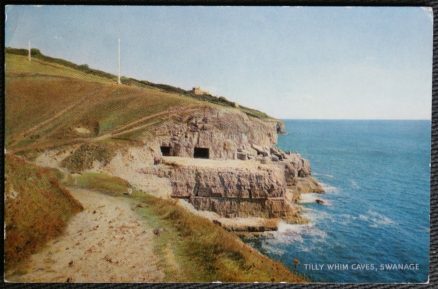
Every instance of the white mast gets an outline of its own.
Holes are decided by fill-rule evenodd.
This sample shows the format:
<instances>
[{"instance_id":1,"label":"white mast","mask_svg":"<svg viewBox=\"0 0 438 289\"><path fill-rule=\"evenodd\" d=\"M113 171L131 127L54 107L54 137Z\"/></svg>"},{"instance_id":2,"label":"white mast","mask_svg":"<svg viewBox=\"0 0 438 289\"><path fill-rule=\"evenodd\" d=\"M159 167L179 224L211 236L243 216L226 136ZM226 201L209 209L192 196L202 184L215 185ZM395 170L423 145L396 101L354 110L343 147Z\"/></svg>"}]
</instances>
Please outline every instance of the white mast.
<instances>
[{"instance_id":1,"label":"white mast","mask_svg":"<svg viewBox=\"0 0 438 289\"><path fill-rule=\"evenodd\" d=\"M28 61L31 61L31 42L29 39L28 44Z\"/></svg>"},{"instance_id":2,"label":"white mast","mask_svg":"<svg viewBox=\"0 0 438 289\"><path fill-rule=\"evenodd\" d=\"M120 58L120 38L118 38L118 84L121 84L121 75L120 77L121 72L119 71L121 71Z\"/></svg>"}]
</instances>

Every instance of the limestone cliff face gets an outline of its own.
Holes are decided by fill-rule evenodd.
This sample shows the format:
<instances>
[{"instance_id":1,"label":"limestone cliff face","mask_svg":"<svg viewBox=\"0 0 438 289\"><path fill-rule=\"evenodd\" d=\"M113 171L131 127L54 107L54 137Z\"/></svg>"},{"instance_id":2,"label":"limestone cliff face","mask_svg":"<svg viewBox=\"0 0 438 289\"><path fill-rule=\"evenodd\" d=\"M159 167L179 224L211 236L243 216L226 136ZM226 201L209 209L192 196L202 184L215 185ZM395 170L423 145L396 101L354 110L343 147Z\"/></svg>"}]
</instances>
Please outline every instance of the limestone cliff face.
<instances>
[{"instance_id":1,"label":"limestone cliff face","mask_svg":"<svg viewBox=\"0 0 438 289\"><path fill-rule=\"evenodd\" d=\"M277 131L281 131L282 127L279 122L273 119L269 119L263 120L251 117L236 109L213 107L204 107L189 114L182 114L174 116L174 119L163 124L156 128L155 131L157 145L169 148L169 155L173 156L188 157L193 157L195 148L207 148L209 151L209 159L233 159L237 158L237 150L251 151L256 154L255 150L252 148L252 144L256 144L267 149L277 142Z\"/></svg>"},{"instance_id":2,"label":"limestone cliff face","mask_svg":"<svg viewBox=\"0 0 438 289\"><path fill-rule=\"evenodd\" d=\"M163 191L152 183L167 186L166 191L161 194L175 198L184 198L199 210L213 211L223 217L252 217L279 218L291 221L299 221L299 208L295 202L300 192L323 192L322 187L311 176L310 163L296 153L285 152L276 147L277 135L285 130L282 122L274 119L261 119L250 117L235 108L209 107L196 107L188 111L177 113L170 119L155 128L154 137L145 141L145 145L137 148L131 148L126 152L119 151L104 169L126 179L148 192ZM195 151L201 147L203 155L197 156ZM160 183L150 175L161 177Z\"/></svg>"},{"instance_id":3,"label":"limestone cliff face","mask_svg":"<svg viewBox=\"0 0 438 289\"><path fill-rule=\"evenodd\" d=\"M174 169L170 171L169 176L174 184L173 197L213 197L243 199L265 199L269 197L283 197L285 190L285 180L283 174L275 167L267 169L242 169L232 168L228 169L224 168L206 168L193 166L184 168Z\"/></svg>"},{"instance_id":4,"label":"limestone cliff face","mask_svg":"<svg viewBox=\"0 0 438 289\"><path fill-rule=\"evenodd\" d=\"M172 186L173 191L171 196L175 198L185 198L199 210L206 210L213 211L224 217L247 217L251 216L258 217L291 219L297 216L297 208L285 200L286 186L286 180L283 170L278 166L271 164L261 164L256 161L225 161L195 160L188 163L175 158L164 158L163 164L154 168L154 173L160 176L169 178Z\"/></svg>"},{"instance_id":5,"label":"limestone cliff face","mask_svg":"<svg viewBox=\"0 0 438 289\"><path fill-rule=\"evenodd\" d=\"M311 176L310 162L296 153L287 153L276 147L277 135L284 132L284 124L280 121L272 119L261 119L250 117L238 110L213 107L206 107L201 109L193 110L186 114L175 115L173 119L162 124L155 131L156 138L150 145L160 152L157 156L165 155L161 163L144 171L169 179L172 187L172 198L185 198L199 210L213 211L224 217L246 217L250 216L291 220L296 220L298 216L298 209L295 203L298 194L302 192L323 192L322 188ZM208 152L202 157L210 160L194 159L198 147Z\"/></svg>"}]
</instances>

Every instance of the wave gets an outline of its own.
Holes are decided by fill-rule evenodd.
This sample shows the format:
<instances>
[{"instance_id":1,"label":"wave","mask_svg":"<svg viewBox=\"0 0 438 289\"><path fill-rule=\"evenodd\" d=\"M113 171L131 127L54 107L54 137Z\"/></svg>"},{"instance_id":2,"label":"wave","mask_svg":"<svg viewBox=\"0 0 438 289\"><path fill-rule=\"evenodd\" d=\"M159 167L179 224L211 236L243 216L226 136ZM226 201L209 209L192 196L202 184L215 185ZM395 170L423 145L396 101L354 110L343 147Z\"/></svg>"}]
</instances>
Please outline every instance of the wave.
<instances>
[{"instance_id":1,"label":"wave","mask_svg":"<svg viewBox=\"0 0 438 289\"><path fill-rule=\"evenodd\" d=\"M370 223L370 227L372 227L376 228L381 226L392 225L396 223L391 219L384 215L379 213L372 210L368 210L366 215L360 214L357 219Z\"/></svg>"},{"instance_id":2,"label":"wave","mask_svg":"<svg viewBox=\"0 0 438 289\"><path fill-rule=\"evenodd\" d=\"M360 189L360 187L356 181L352 179L351 178L350 183L351 187L354 189Z\"/></svg>"},{"instance_id":3,"label":"wave","mask_svg":"<svg viewBox=\"0 0 438 289\"><path fill-rule=\"evenodd\" d=\"M276 255L280 256L286 253L287 253L287 251L278 247L276 244L272 244L268 242L263 242L261 246L262 250L263 251L267 253L269 255Z\"/></svg>"},{"instance_id":4,"label":"wave","mask_svg":"<svg viewBox=\"0 0 438 289\"><path fill-rule=\"evenodd\" d=\"M304 241L303 236L310 237L314 237L313 239L319 240L320 242L324 242L327 235L325 232L317 228L312 224L288 224L284 222L280 222L278 229L274 234L272 239L270 241L271 244L286 244L290 243L295 242L303 243Z\"/></svg>"},{"instance_id":5,"label":"wave","mask_svg":"<svg viewBox=\"0 0 438 289\"><path fill-rule=\"evenodd\" d=\"M353 216L349 214L341 214L337 216L337 222L343 225L347 225L356 220L357 220L357 217Z\"/></svg>"},{"instance_id":6,"label":"wave","mask_svg":"<svg viewBox=\"0 0 438 289\"><path fill-rule=\"evenodd\" d=\"M323 201L323 205L326 206L331 206L331 202L321 197L321 194L317 193L302 193L300 196L299 204L316 204L316 200L320 200Z\"/></svg>"},{"instance_id":7,"label":"wave","mask_svg":"<svg viewBox=\"0 0 438 289\"><path fill-rule=\"evenodd\" d=\"M307 218L313 223L318 223L321 221L327 221L327 220L331 222L335 221L334 219L334 215L325 211L322 211L318 208L313 209L311 208L304 208L303 213L303 215Z\"/></svg>"},{"instance_id":8,"label":"wave","mask_svg":"<svg viewBox=\"0 0 438 289\"><path fill-rule=\"evenodd\" d=\"M393 220L386 216L372 210L368 210L365 214L359 214L358 216L354 216L349 214L341 214L336 216L336 221L341 224L343 225L347 225L358 220L361 221L368 223L370 227L377 228L383 226L393 225L396 224Z\"/></svg>"},{"instance_id":9,"label":"wave","mask_svg":"<svg viewBox=\"0 0 438 289\"><path fill-rule=\"evenodd\" d=\"M327 177L331 179L335 178L334 177L333 175L328 174L314 173L313 174L314 176L318 176Z\"/></svg>"},{"instance_id":10,"label":"wave","mask_svg":"<svg viewBox=\"0 0 438 289\"><path fill-rule=\"evenodd\" d=\"M334 186L324 183L320 181L321 182L319 182L325 191L326 193L330 193L335 194L340 192L340 189Z\"/></svg>"},{"instance_id":11,"label":"wave","mask_svg":"<svg viewBox=\"0 0 438 289\"><path fill-rule=\"evenodd\" d=\"M302 193L300 196L299 204L300 203L315 203L318 198L319 200L319 194L313 193Z\"/></svg>"}]
</instances>

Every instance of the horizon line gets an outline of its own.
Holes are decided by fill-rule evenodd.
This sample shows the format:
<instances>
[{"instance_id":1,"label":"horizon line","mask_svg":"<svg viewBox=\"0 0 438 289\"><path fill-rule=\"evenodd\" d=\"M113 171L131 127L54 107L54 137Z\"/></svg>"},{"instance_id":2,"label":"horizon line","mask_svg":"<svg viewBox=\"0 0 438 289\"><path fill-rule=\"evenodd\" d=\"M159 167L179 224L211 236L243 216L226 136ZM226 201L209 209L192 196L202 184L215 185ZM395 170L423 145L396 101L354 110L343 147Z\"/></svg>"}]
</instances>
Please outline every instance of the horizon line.
<instances>
[{"instance_id":1,"label":"horizon line","mask_svg":"<svg viewBox=\"0 0 438 289\"><path fill-rule=\"evenodd\" d=\"M271 116L271 117L282 120L343 120L349 120L351 121L355 120L360 121L385 121L383 120L390 121L432 121L432 118L406 118L408 119L402 118L299 118L279 117ZM155 83L143 78L138 79L137 77L133 76L124 75L123 77L130 78L141 81L145 81L150 82L156 84L162 84L167 85L187 91L190 89L180 87L176 84L165 82L167 83ZM70 62L76 65L82 65L75 61L65 58L65 56L57 57L46 54L44 54L41 48L34 47L31 49L35 49L39 50L42 55L47 57L56 59L56 58ZM29 48L23 47L5 46L5 54L7 48L11 49L24 50L29 50ZM100 68L95 68L89 67L95 70L99 70L112 75L117 77L117 75ZM251 105L244 104L246 106L266 113L265 110L261 110ZM219 97L219 95L213 95L211 96ZM240 102L235 101L236 103L241 104ZM120 76L120 70L119 72L119 78ZM87 65L89 64L83 63ZM234 99L228 98L232 100Z\"/></svg>"}]
</instances>

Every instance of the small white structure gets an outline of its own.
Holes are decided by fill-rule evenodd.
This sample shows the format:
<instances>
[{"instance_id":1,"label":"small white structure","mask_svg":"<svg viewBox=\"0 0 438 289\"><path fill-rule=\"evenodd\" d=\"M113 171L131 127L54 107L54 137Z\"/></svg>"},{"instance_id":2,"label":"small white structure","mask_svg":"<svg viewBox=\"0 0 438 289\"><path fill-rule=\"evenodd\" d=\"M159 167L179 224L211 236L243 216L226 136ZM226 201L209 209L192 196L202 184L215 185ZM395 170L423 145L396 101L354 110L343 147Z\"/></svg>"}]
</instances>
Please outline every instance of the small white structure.
<instances>
[{"instance_id":1,"label":"small white structure","mask_svg":"<svg viewBox=\"0 0 438 289\"><path fill-rule=\"evenodd\" d=\"M193 86L192 91L195 95L200 95L209 94L211 93L207 91L202 89L202 88L198 86L199 87L194 87Z\"/></svg>"}]
</instances>

